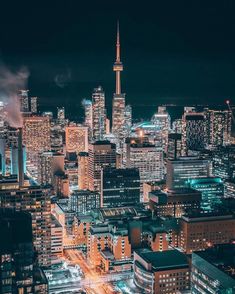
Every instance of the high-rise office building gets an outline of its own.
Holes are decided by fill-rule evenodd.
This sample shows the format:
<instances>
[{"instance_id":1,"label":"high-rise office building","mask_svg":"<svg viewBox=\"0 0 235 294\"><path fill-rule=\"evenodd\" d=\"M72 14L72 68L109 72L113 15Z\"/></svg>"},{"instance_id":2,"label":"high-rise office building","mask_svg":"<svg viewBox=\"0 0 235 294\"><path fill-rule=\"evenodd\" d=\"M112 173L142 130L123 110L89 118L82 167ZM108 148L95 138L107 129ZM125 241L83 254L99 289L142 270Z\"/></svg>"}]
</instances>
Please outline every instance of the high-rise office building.
<instances>
[{"instance_id":1,"label":"high-rise office building","mask_svg":"<svg viewBox=\"0 0 235 294\"><path fill-rule=\"evenodd\" d=\"M182 141L183 155L189 155L191 150L192 151L196 151L204 149L206 140L205 131L205 118L203 113L189 112L185 112L182 118Z\"/></svg>"},{"instance_id":2,"label":"high-rise office building","mask_svg":"<svg viewBox=\"0 0 235 294\"><path fill-rule=\"evenodd\" d=\"M89 213L93 210L99 208L100 208L100 193L96 191L82 190L74 190L71 195L69 199L69 208L73 211L74 211L78 214L85 214Z\"/></svg>"},{"instance_id":3,"label":"high-rise office building","mask_svg":"<svg viewBox=\"0 0 235 294\"><path fill-rule=\"evenodd\" d=\"M84 108L84 125L88 127L89 139L90 142L92 138L92 131L93 117L92 119L93 114L93 110L92 101L87 99L83 99L82 101L82 105Z\"/></svg>"},{"instance_id":4,"label":"high-rise office building","mask_svg":"<svg viewBox=\"0 0 235 294\"><path fill-rule=\"evenodd\" d=\"M125 154L126 160L125 166L128 168L135 168L139 169L140 176L141 190L141 201L142 199L143 187L143 183L145 182L162 180L164 176L164 172L163 153L162 149L154 145L149 143L148 141L144 141L143 138L137 139L139 138L133 139L127 138L125 145Z\"/></svg>"},{"instance_id":5,"label":"high-rise office building","mask_svg":"<svg viewBox=\"0 0 235 294\"><path fill-rule=\"evenodd\" d=\"M117 30L116 51L116 60L114 64L113 69L116 74L116 89L115 93L113 97L112 121L112 132L117 138L122 139L124 138L125 126L125 96L126 95L121 92L121 71L123 71L123 65L120 58L120 41L119 28L119 24L118 22Z\"/></svg>"},{"instance_id":6,"label":"high-rise office building","mask_svg":"<svg viewBox=\"0 0 235 294\"><path fill-rule=\"evenodd\" d=\"M30 97L30 112L34 114L37 114L38 108L38 97Z\"/></svg>"},{"instance_id":7,"label":"high-rise office building","mask_svg":"<svg viewBox=\"0 0 235 294\"><path fill-rule=\"evenodd\" d=\"M166 110L166 107L158 107L158 112L155 114L153 116L151 120L155 127L155 128L159 130L159 138L161 142L164 152L167 152L168 139L168 135L170 130L170 125L171 123L170 116Z\"/></svg>"},{"instance_id":8,"label":"high-rise office building","mask_svg":"<svg viewBox=\"0 0 235 294\"><path fill-rule=\"evenodd\" d=\"M42 270L35 264L35 255L32 237L32 220L30 214L25 212L19 212L9 209L0 209L0 234L1 238L0 247L0 293L4 294L15 293L33 293L44 294L48 293L48 285L47 280Z\"/></svg>"},{"instance_id":9,"label":"high-rise office building","mask_svg":"<svg viewBox=\"0 0 235 294\"><path fill-rule=\"evenodd\" d=\"M88 168L89 176L89 190L94 191L100 191L101 187L101 169L108 168L115 168L116 166L116 148L115 144L111 143L108 141L96 141L96 142L89 144L89 152L88 150L89 156Z\"/></svg>"},{"instance_id":10,"label":"high-rise office building","mask_svg":"<svg viewBox=\"0 0 235 294\"><path fill-rule=\"evenodd\" d=\"M106 118L105 128L106 134L107 135L111 134L110 133L110 119Z\"/></svg>"},{"instance_id":11,"label":"high-rise office building","mask_svg":"<svg viewBox=\"0 0 235 294\"><path fill-rule=\"evenodd\" d=\"M78 185L79 189L83 190L87 190L89 189L89 185L88 168L89 156L88 152L80 152L78 155Z\"/></svg>"},{"instance_id":12,"label":"high-rise office building","mask_svg":"<svg viewBox=\"0 0 235 294\"><path fill-rule=\"evenodd\" d=\"M172 124L172 130L173 132L178 134L182 134L182 119L175 119Z\"/></svg>"},{"instance_id":13,"label":"high-rise office building","mask_svg":"<svg viewBox=\"0 0 235 294\"><path fill-rule=\"evenodd\" d=\"M175 160L167 160L167 169L166 184L168 189L173 190L177 188L182 188L189 187L189 180L191 179L203 177L209 177L211 174L211 165L209 160L197 158L198 157L180 157L179 159Z\"/></svg>"},{"instance_id":14,"label":"high-rise office building","mask_svg":"<svg viewBox=\"0 0 235 294\"><path fill-rule=\"evenodd\" d=\"M208 211L212 211L215 205L220 204L222 199L224 195L224 185L222 179L218 177L207 177L203 178L199 178L189 179L189 183L191 188L201 192L202 194L201 208L204 210Z\"/></svg>"},{"instance_id":15,"label":"high-rise office building","mask_svg":"<svg viewBox=\"0 0 235 294\"><path fill-rule=\"evenodd\" d=\"M70 125L65 128L65 135L66 149L66 153L74 153L78 154L80 152L87 152L88 150L88 127L80 125Z\"/></svg>"},{"instance_id":16,"label":"high-rise office building","mask_svg":"<svg viewBox=\"0 0 235 294\"><path fill-rule=\"evenodd\" d=\"M27 187L19 187L19 183L11 181L8 181L8 179L3 179L0 183L1 190L0 191L0 208L11 208L17 211L25 211L30 213L32 218L33 243L38 255L38 261L40 266L50 266L51 262L50 256L51 254L51 230L50 226L51 222L51 210L50 191L47 189L43 189L39 186Z\"/></svg>"},{"instance_id":17,"label":"high-rise office building","mask_svg":"<svg viewBox=\"0 0 235 294\"><path fill-rule=\"evenodd\" d=\"M125 110L124 116L125 118L125 137L128 137L130 135L132 124L132 109L131 105L126 105Z\"/></svg>"},{"instance_id":18,"label":"high-rise office building","mask_svg":"<svg viewBox=\"0 0 235 294\"><path fill-rule=\"evenodd\" d=\"M87 99L83 99L82 104L84 108L85 116L84 124L87 126L92 129L92 101Z\"/></svg>"},{"instance_id":19,"label":"high-rise office building","mask_svg":"<svg viewBox=\"0 0 235 294\"><path fill-rule=\"evenodd\" d=\"M4 175L6 174L6 140L3 136L3 134L1 134L0 143L0 164L1 174Z\"/></svg>"},{"instance_id":20,"label":"high-rise office building","mask_svg":"<svg viewBox=\"0 0 235 294\"><path fill-rule=\"evenodd\" d=\"M200 206L202 197L201 192L188 188L182 189L177 189L173 191L171 190L156 190L149 193L149 204L150 208L156 216L160 217L171 216L177 218L179 218L187 212L190 211L200 211Z\"/></svg>"},{"instance_id":21,"label":"high-rise office building","mask_svg":"<svg viewBox=\"0 0 235 294\"><path fill-rule=\"evenodd\" d=\"M213 153L212 162L213 160L213 175L216 176L220 177L225 180L232 179L234 178L235 174L235 145L230 145L226 146L221 146L216 149Z\"/></svg>"},{"instance_id":22,"label":"high-rise office building","mask_svg":"<svg viewBox=\"0 0 235 294\"><path fill-rule=\"evenodd\" d=\"M101 176L101 207L109 208L114 207L133 206L139 204L140 200L140 179L139 170L134 168L129 168L125 169L102 169Z\"/></svg>"},{"instance_id":23,"label":"high-rise office building","mask_svg":"<svg viewBox=\"0 0 235 294\"><path fill-rule=\"evenodd\" d=\"M208 146L209 146L213 147L226 145L231 143L231 134L232 118L232 114L230 110L215 110L205 109L206 123L206 130L205 128L207 142Z\"/></svg>"},{"instance_id":24,"label":"high-rise office building","mask_svg":"<svg viewBox=\"0 0 235 294\"><path fill-rule=\"evenodd\" d=\"M224 183L224 197L227 198L235 198L235 180L233 179L231 180L226 180Z\"/></svg>"},{"instance_id":25,"label":"high-rise office building","mask_svg":"<svg viewBox=\"0 0 235 294\"><path fill-rule=\"evenodd\" d=\"M61 120L65 120L65 108L63 107L57 107L57 119L61 121Z\"/></svg>"},{"instance_id":26,"label":"high-rise office building","mask_svg":"<svg viewBox=\"0 0 235 294\"><path fill-rule=\"evenodd\" d=\"M39 155L38 170L38 180L39 184L43 186L50 185L54 186L56 182L56 180L55 176L60 176L64 175L64 154L53 152L43 152L43 153Z\"/></svg>"},{"instance_id":27,"label":"high-rise office building","mask_svg":"<svg viewBox=\"0 0 235 294\"><path fill-rule=\"evenodd\" d=\"M100 87L94 89L92 96L92 136L94 141L101 140L103 140L104 136L106 132L105 121L106 123L106 118L105 99L105 94L101 86L98 86Z\"/></svg>"},{"instance_id":28,"label":"high-rise office building","mask_svg":"<svg viewBox=\"0 0 235 294\"><path fill-rule=\"evenodd\" d=\"M23 112L29 112L29 99L28 94L29 90L20 90L19 94L20 106L20 111Z\"/></svg>"},{"instance_id":29,"label":"high-rise office building","mask_svg":"<svg viewBox=\"0 0 235 294\"><path fill-rule=\"evenodd\" d=\"M11 170L11 175L19 175L18 163L18 159L19 153L18 146L11 146L10 151ZM23 168L25 174L26 172L26 150L24 146L23 146L22 150L23 154Z\"/></svg>"},{"instance_id":30,"label":"high-rise office building","mask_svg":"<svg viewBox=\"0 0 235 294\"><path fill-rule=\"evenodd\" d=\"M191 285L191 294L206 293L216 294L221 293L235 293L235 280L234 276L235 268L235 244L222 244L208 249L204 251L193 252L192 257Z\"/></svg>"},{"instance_id":31,"label":"high-rise office building","mask_svg":"<svg viewBox=\"0 0 235 294\"><path fill-rule=\"evenodd\" d=\"M174 160L180 157L181 156L182 146L182 135L178 133L173 133L168 135L168 142L167 157L168 159L172 159Z\"/></svg>"},{"instance_id":32,"label":"high-rise office building","mask_svg":"<svg viewBox=\"0 0 235 294\"><path fill-rule=\"evenodd\" d=\"M45 151L47 151L51 149L50 142L50 120L48 117L36 116L34 117L24 117L23 126L23 141L24 145L26 148L27 159L33 162L37 162L39 154Z\"/></svg>"}]
</instances>

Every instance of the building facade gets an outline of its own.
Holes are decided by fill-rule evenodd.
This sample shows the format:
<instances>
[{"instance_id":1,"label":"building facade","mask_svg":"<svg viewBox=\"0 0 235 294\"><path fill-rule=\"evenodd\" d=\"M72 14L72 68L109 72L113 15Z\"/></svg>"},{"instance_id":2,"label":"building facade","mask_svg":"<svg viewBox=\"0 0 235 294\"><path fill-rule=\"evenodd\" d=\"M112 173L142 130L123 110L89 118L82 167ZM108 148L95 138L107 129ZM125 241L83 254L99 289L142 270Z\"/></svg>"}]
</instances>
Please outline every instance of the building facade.
<instances>
[{"instance_id":1,"label":"building facade","mask_svg":"<svg viewBox=\"0 0 235 294\"><path fill-rule=\"evenodd\" d=\"M166 294L175 293L183 293L190 290L190 273L189 264L185 255L177 250L170 250L159 252L154 252L147 250L142 249L134 252L134 283L145 293L154 293L159 294L168 293Z\"/></svg>"},{"instance_id":2,"label":"building facade","mask_svg":"<svg viewBox=\"0 0 235 294\"><path fill-rule=\"evenodd\" d=\"M78 185L79 189L84 190L88 190L89 188L88 166L89 160L89 156L88 152L80 152L78 155Z\"/></svg>"},{"instance_id":3,"label":"building facade","mask_svg":"<svg viewBox=\"0 0 235 294\"><path fill-rule=\"evenodd\" d=\"M234 273L235 267L235 248L234 244L226 244L222 245L219 245L200 252L194 252L192 255L192 261L191 284L191 294L209 293L214 294L231 293L235 293L235 277Z\"/></svg>"},{"instance_id":4,"label":"building facade","mask_svg":"<svg viewBox=\"0 0 235 294\"><path fill-rule=\"evenodd\" d=\"M107 207L109 208L114 207L131 206L136 205L140 203L140 177L138 169L131 168L129 169L102 169L101 178L101 207Z\"/></svg>"},{"instance_id":5,"label":"building facade","mask_svg":"<svg viewBox=\"0 0 235 294\"><path fill-rule=\"evenodd\" d=\"M197 158L198 157L180 157L179 159L175 160L167 160L167 170L166 183L167 187L169 190L173 190L177 188L184 188L189 187L189 183L188 182L190 179L199 178L209 177L211 174L211 164L209 160Z\"/></svg>"},{"instance_id":6,"label":"building facade","mask_svg":"<svg viewBox=\"0 0 235 294\"><path fill-rule=\"evenodd\" d=\"M26 151L27 159L37 165L38 164L38 160L39 154L45 151L49 151L51 149L50 140L50 119L47 117L38 116L35 116L31 117L24 117L23 126L23 143L26 148Z\"/></svg>"},{"instance_id":7,"label":"building facade","mask_svg":"<svg viewBox=\"0 0 235 294\"><path fill-rule=\"evenodd\" d=\"M105 94L101 86L98 86L100 87L94 89L92 96L92 137L94 141L101 140L103 140L106 132L105 121L106 123L106 118L105 99Z\"/></svg>"},{"instance_id":8,"label":"building facade","mask_svg":"<svg viewBox=\"0 0 235 294\"><path fill-rule=\"evenodd\" d=\"M89 190L94 191L100 191L101 187L101 170L105 168L115 168L116 166L116 148L115 144L111 143L108 141L98 141L93 143L89 144L89 152L88 150L89 155L88 170L89 186Z\"/></svg>"},{"instance_id":9,"label":"building facade","mask_svg":"<svg viewBox=\"0 0 235 294\"><path fill-rule=\"evenodd\" d=\"M0 184L3 189L0 192L0 208L11 208L17 211L25 211L30 213L32 218L33 244L38 255L38 261L40 266L46 267L50 266L51 261L50 257L51 253L51 204L49 191L47 189L43 189L38 186L33 187L17 188L17 182L14 189L13 187L10 189L4 188L5 184L4 182L0 183Z\"/></svg>"},{"instance_id":10,"label":"building facade","mask_svg":"<svg viewBox=\"0 0 235 294\"><path fill-rule=\"evenodd\" d=\"M180 248L188 254L190 254L195 251L198 251L206 249L214 245L228 243L235 238L235 219L233 215L214 214L204 213L206 214L201 214L187 215L183 216L180 220Z\"/></svg>"}]
</instances>

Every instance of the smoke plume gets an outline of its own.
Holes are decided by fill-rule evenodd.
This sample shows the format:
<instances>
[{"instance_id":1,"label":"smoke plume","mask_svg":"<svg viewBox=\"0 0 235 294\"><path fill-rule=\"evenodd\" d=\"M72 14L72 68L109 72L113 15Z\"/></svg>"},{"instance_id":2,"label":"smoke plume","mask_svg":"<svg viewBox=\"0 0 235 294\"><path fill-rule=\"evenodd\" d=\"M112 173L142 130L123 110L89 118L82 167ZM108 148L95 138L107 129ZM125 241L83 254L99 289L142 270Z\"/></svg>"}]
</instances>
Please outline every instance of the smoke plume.
<instances>
[{"instance_id":1,"label":"smoke plume","mask_svg":"<svg viewBox=\"0 0 235 294\"><path fill-rule=\"evenodd\" d=\"M26 89L29 75L29 72L27 68L23 67L16 71L12 71L4 65L0 63L0 101L4 101L6 116L6 120L10 126L15 128L22 127L23 121L22 115L20 109L20 100L18 96L18 92L22 89Z\"/></svg>"},{"instance_id":2,"label":"smoke plume","mask_svg":"<svg viewBox=\"0 0 235 294\"><path fill-rule=\"evenodd\" d=\"M57 74L54 79L55 84L59 87L61 88L65 88L69 83L71 81L72 73L71 75L71 71L68 67L66 70L62 72Z\"/></svg>"}]
</instances>

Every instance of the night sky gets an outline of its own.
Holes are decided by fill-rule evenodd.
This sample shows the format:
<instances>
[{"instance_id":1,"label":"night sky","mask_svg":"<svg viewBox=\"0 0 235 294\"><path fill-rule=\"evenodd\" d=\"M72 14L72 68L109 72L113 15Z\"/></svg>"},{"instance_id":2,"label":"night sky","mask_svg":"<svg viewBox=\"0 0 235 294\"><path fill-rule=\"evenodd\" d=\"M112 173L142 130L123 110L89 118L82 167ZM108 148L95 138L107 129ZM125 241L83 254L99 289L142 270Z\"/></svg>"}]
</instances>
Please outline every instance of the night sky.
<instances>
[{"instance_id":1,"label":"night sky","mask_svg":"<svg viewBox=\"0 0 235 294\"><path fill-rule=\"evenodd\" d=\"M28 67L30 72L29 85L31 95L38 96L43 110L65 105L68 111L74 115L81 116L81 101L83 97L90 98L92 89L100 84L105 89L107 106L110 107L115 86L115 77L112 71L112 66L115 59L115 48L116 20L120 19L121 47L121 56L124 66L124 71L122 75L122 89L127 95L127 102L137 107L136 115L141 117L143 109L141 105L145 104L149 107L161 103L189 104L197 102L203 103L223 103L228 96L235 104L235 1L231 0L178 1L174 0L136 1L129 0L123 1L83 1L79 0L69 1L49 1L4 1L9 3L0 5L1 12L0 21L0 47L1 61L14 70L23 65Z\"/></svg>"}]
</instances>

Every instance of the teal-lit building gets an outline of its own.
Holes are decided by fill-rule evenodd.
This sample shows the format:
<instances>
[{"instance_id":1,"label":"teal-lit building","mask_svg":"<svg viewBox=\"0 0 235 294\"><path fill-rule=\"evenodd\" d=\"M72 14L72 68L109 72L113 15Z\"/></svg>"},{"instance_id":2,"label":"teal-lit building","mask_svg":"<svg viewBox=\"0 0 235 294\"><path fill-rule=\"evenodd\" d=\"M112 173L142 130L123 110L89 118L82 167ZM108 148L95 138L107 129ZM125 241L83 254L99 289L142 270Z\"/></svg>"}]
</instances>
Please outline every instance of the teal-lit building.
<instances>
[{"instance_id":1,"label":"teal-lit building","mask_svg":"<svg viewBox=\"0 0 235 294\"><path fill-rule=\"evenodd\" d=\"M235 292L235 244L222 244L217 246L210 248L204 251L193 252L192 257L191 280L191 293L194 294L208 293L215 294L234 294Z\"/></svg>"},{"instance_id":2,"label":"teal-lit building","mask_svg":"<svg viewBox=\"0 0 235 294\"><path fill-rule=\"evenodd\" d=\"M222 179L219 177L208 177L206 178L199 178L189 179L188 181L189 185L191 188L201 192L202 194L202 198L201 207L202 209L210 212L215 204L220 204L221 200L221 199L224 195L224 185Z\"/></svg>"}]
</instances>

